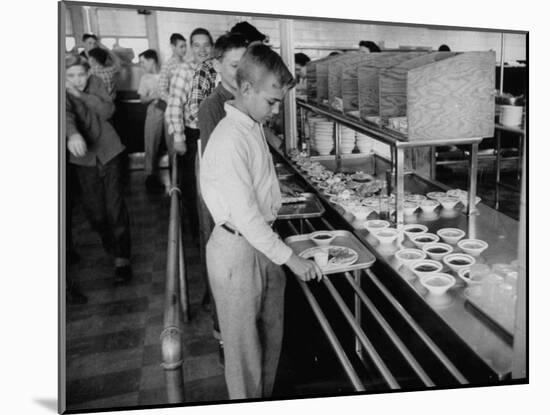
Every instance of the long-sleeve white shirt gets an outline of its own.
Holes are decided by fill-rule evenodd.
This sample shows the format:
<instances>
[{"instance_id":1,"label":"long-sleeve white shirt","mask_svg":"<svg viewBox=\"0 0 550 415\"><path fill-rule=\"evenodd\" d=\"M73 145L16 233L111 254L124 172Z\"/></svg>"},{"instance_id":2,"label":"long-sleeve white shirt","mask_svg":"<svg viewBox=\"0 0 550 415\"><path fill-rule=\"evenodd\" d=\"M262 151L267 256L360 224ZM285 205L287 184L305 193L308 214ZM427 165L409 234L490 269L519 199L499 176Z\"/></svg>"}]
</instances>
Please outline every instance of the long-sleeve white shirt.
<instances>
[{"instance_id":1,"label":"long-sleeve white shirt","mask_svg":"<svg viewBox=\"0 0 550 415\"><path fill-rule=\"evenodd\" d=\"M262 126L228 102L225 105L226 117L221 120L212 133L201 161L200 178L201 193L216 225L227 224L241 233L251 245L279 266L290 258L292 251L271 228L269 223L275 220L281 205L281 194L272 158L265 137Z\"/></svg>"}]
</instances>

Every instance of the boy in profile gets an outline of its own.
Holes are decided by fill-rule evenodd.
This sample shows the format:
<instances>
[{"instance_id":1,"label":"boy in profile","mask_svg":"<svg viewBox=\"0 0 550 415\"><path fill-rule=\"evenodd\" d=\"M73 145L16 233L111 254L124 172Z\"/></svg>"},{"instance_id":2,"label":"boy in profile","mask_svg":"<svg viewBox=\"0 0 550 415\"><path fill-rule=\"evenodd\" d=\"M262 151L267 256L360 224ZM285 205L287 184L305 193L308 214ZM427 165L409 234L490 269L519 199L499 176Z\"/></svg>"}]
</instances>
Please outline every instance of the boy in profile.
<instances>
[{"instance_id":1,"label":"boy in profile","mask_svg":"<svg viewBox=\"0 0 550 415\"><path fill-rule=\"evenodd\" d=\"M281 265L285 264L303 281L322 278L322 274L315 262L298 257L271 228L281 204L281 194L271 155L265 137L262 124L273 115L278 113L280 103L295 81L279 55L264 44L251 44L242 57L237 68L235 100L225 103L226 116L217 125L211 135L201 162L200 182L203 197L216 225L207 244L206 253L209 279L218 313L222 339L224 344L225 376L230 399L271 397L282 343L284 290L286 282Z\"/></svg>"}]
</instances>

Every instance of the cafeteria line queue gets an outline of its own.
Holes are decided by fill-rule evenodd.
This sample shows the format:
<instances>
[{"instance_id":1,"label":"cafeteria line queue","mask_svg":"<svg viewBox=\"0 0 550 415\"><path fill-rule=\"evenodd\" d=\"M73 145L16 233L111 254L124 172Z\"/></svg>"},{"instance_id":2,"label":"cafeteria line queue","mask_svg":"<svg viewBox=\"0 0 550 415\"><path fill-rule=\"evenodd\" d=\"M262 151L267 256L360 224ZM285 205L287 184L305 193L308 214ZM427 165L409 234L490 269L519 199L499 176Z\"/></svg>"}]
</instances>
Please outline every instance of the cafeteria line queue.
<instances>
[{"instance_id":1,"label":"cafeteria line queue","mask_svg":"<svg viewBox=\"0 0 550 415\"><path fill-rule=\"evenodd\" d=\"M280 117L282 103L289 91L296 87L298 96L307 100L308 90L306 68L311 59L301 52L295 55L296 71L294 77L278 53L262 42L261 33L247 22L242 33L234 29L214 40L207 29L197 28L189 37L191 60L184 60L188 43L181 34L173 34L170 39L173 56L159 69L158 55L153 49L140 52L140 60L147 73L138 89L143 103L147 104L146 131L146 187L149 192L161 195L166 188L157 165L160 142L164 132L168 153L179 155L181 188L191 239L201 250L201 274L212 297L211 310L215 336L219 342L229 399L271 397L282 347L286 281L290 274L283 272L283 264L303 282L325 278L318 261L298 256L278 235L273 226L285 197L298 197L292 183L279 180L273 159L282 160L292 166L291 155L274 151L270 132L264 132L264 125L268 119ZM104 49L95 50L91 47L84 52L87 59L111 76L111 82L92 75L85 57L67 56L67 148L79 178L81 198L89 221L100 234L106 253L113 257L115 283L130 284L133 276L130 258L130 223L122 190L121 165L117 158L124 149L111 123L114 94L108 90L116 71L107 66L109 55ZM67 293L69 303L86 303L86 291L73 288L79 284L70 282L71 292ZM360 48L379 53L380 49L373 41L360 41ZM299 125L301 134L312 134L316 127ZM298 180L302 188L316 185L304 176ZM251 28L261 36L255 39L243 32ZM98 38L91 34L83 42L91 43Z\"/></svg>"}]
</instances>

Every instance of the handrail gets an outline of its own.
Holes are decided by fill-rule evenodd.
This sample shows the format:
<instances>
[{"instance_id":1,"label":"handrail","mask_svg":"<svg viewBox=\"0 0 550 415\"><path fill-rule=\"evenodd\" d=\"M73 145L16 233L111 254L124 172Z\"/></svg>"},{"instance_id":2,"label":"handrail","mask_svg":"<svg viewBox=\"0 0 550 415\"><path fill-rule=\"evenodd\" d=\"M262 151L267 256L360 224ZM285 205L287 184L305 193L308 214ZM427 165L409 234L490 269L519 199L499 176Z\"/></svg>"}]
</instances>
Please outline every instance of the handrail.
<instances>
[{"instance_id":1,"label":"handrail","mask_svg":"<svg viewBox=\"0 0 550 415\"><path fill-rule=\"evenodd\" d=\"M181 230L180 200L181 192L178 186L178 176L177 155L174 155L172 161L171 186L169 191L170 199L170 215L168 232L167 265L163 325L163 330L160 336L163 362L162 366L165 371L168 403L180 403L185 402L183 368L183 353L180 315L183 314L184 322L189 320L188 310L187 286L186 282Z\"/></svg>"}]
</instances>

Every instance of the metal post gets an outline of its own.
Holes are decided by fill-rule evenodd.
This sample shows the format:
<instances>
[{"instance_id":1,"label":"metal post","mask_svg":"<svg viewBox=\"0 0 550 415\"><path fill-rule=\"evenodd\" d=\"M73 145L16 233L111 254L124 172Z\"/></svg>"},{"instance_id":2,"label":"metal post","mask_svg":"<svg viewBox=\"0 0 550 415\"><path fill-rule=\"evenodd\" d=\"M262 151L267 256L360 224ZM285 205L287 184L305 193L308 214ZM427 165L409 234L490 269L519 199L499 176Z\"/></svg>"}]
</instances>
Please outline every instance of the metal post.
<instances>
[{"instance_id":1,"label":"metal post","mask_svg":"<svg viewBox=\"0 0 550 415\"><path fill-rule=\"evenodd\" d=\"M469 190L468 199L467 215L472 215L477 213L477 210L475 206L475 200L477 192L477 181L478 159L478 151L479 143L474 143L471 145L470 160L470 170L469 185L468 192Z\"/></svg>"},{"instance_id":2,"label":"metal post","mask_svg":"<svg viewBox=\"0 0 550 415\"><path fill-rule=\"evenodd\" d=\"M499 92L500 90L500 95L502 95L503 91L504 69L504 33L501 33L501 45L500 66L500 85Z\"/></svg>"},{"instance_id":3,"label":"metal post","mask_svg":"<svg viewBox=\"0 0 550 415\"><path fill-rule=\"evenodd\" d=\"M178 269L178 273L180 293L180 299L184 322L189 322L190 318L189 307L189 298L188 294L187 273L184 255L181 226L178 226L178 260L179 264Z\"/></svg>"},{"instance_id":4,"label":"metal post","mask_svg":"<svg viewBox=\"0 0 550 415\"><path fill-rule=\"evenodd\" d=\"M297 148L297 124L296 101L296 97L295 88L293 88L286 93L284 100L284 131L285 151L286 155L290 149ZM295 72L293 41L293 20L289 19L280 19L280 34L281 56L287 66L292 74Z\"/></svg>"},{"instance_id":5,"label":"metal post","mask_svg":"<svg viewBox=\"0 0 550 415\"><path fill-rule=\"evenodd\" d=\"M361 302L358 294L356 292L354 295L354 316L357 323L361 328ZM355 349L356 353L361 360L364 361L363 352L359 339L357 335L355 335ZM360 285L360 270L355 270L353 274L354 274L354 280L357 285Z\"/></svg>"},{"instance_id":6,"label":"metal post","mask_svg":"<svg viewBox=\"0 0 550 415\"><path fill-rule=\"evenodd\" d=\"M404 220L403 208L404 200L404 149L396 146L395 173L395 178L396 184L395 188L396 218L396 227L400 232L400 236L403 228Z\"/></svg>"},{"instance_id":7,"label":"metal post","mask_svg":"<svg viewBox=\"0 0 550 415\"><path fill-rule=\"evenodd\" d=\"M334 127L335 152L336 169L336 173L341 171L341 152L340 148L341 140L341 127L340 123L333 123Z\"/></svg>"},{"instance_id":8,"label":"metal post","mask_svg":"<svg viewBox=\"0 0 550 415\"><path fill-rule=\"evenodd\" d=\"M495 190L495 209L499 209L500 191L500 184L501 162L501 131L497 129L495 132L496 144L497 144L496 153L496 174L495 185L496 183Z\"/></svg>"}]
</instances>

